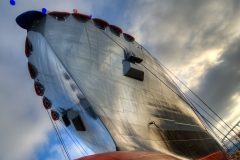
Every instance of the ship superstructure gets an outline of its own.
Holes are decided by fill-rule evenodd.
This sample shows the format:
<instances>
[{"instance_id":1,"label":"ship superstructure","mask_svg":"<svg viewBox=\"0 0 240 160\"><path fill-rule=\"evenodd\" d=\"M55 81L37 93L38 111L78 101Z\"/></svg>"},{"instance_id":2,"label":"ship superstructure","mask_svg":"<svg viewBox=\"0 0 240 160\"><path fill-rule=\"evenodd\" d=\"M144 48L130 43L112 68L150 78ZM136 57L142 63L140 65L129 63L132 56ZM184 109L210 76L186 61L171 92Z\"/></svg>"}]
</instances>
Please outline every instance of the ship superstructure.
<instances>
[{"instance_id":1,"label":"ship superstructure","mask_svg":"<svg viewBox=\"0 0 240 160\"><path fill-rule=\"evenodd\" d=\"M69 130L94 153L98 153L120 151L140 151L164 153L182 159L206 159L214 157L217 158L228 159L222 148L210 134L206 130L186 100L184 96L162 67L160 63L142 46L135 41L134 37L125 33L118 27L110 24L103 20L78 13L58 12L51 12L47 14L36 11L29 11L20 15L16 20L19 25L28 31L26 42L26 56L28 57L30 74L34 81L36 93L43 98L43 103L45 107L51 104L52 108L52 113L56 116L60 115L60 118Z\"/></svg>"}]
</instances>

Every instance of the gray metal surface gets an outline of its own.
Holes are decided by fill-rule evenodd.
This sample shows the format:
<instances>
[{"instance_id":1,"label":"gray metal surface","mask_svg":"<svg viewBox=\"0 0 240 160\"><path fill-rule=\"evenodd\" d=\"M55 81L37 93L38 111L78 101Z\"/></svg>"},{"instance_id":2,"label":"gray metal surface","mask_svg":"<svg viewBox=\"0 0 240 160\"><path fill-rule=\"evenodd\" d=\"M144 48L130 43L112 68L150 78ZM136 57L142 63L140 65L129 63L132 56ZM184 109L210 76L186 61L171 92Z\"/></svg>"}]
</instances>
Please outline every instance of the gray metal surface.
<instances>
[{"instance_id":1,"label":"gray metal surface","mask_svg":"<svg viewBox=\"0 0 240 160\"><path fill-rule=\"evenodd\" d=\"M138 150L155 151L168 153L183 159L198 158L221 149L214 139L206 132L200 121L190 107L184 100L183 96L157 61L140 45L136 41L128 42L121 33L120 38L107 27L105 30L98 29L94 24L92 20L86 21L80 21L71 15L64 21L59 21L48 15L47 15L31 27L28 36L33 45L33 54L29 57L29 61L37 68L39 73L35 80L41 82L46 89L44 95L50 99L58 112L60 108L68 109L73 107L73 110L78 111L86 127L86 131L82 132L76 131L72 125L68 127L82 142L95 153L119 150ZM124 60L124 49L134 52L137 56L143 60L144 81L140 81L124 76L123 73L122 61ZM155 125L147 125L154 120ZM178 93L180 97L174 93Z\"/></svg>"},{"instance_id":2,"label":"gray metal surface","mask_svg":"<svg viewBox=\"0 0 240 160\"><path fill-rule=\"evenodd\" d=\"M91 105L86 105L88 102L83 94L62 65L44 38L40 33L29 31L27 36L32 43L34 49L33 53L29 58L29 62L35 65L38 70L38 74L35 80L43 85L45 89L44 96L51 100L53 109L61 114L63 110L70 110L67 114L70 120L76 118L77 114L80 116L87 131L77 131L75 127L72 123L68 127L81 142L85 145L87 150L89 150L89 153L99 153L104 152L115 151L116 147L110 135L101 121L96 115L96 113L94 113Z\"/></svg>"}]
</instances>

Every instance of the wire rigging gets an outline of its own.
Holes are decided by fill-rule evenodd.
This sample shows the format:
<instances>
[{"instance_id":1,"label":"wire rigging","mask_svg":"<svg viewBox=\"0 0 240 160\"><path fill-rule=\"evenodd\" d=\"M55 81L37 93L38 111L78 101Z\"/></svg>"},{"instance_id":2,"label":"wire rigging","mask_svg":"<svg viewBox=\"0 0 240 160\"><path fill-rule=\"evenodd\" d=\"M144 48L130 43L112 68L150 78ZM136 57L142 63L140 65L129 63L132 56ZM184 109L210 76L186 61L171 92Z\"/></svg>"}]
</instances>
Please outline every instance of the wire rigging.
<instances>
[{"instance_id":1,"label":"wire rigging","mask_svg":"<svg viewBox=\"0 0 240 160\"><path fill-rule=\"evenodd\" d=\"M48 111L49 110L46 110L50 119L54 129L59 141L60 141L61 147L61 149L66 160L66 157L63 151L63 148L69 160L71 160L71 158L64 143L59 131L58 130L57 126L56 125L55 127L56 123L54 125L54 123Z\"/></svg>"},{"instance_id":2,"label":"wire rigging","mask_svg":"<svg viewBox=\"0 0 240 160\"><path fill-rule=\"evenodd\" d=\"M188 156L181 148L182 147L180 147L176 144L174 140L172 140L171 135L172 134L168 134L171 136L169 136L166 134L164 132L154 121L153 121L148 124L154 124L154 126L158 128L171 142L173 142L174 145L186 156L190 159L191 159L190 157L190 153L189 153L187 149Z\"/></svg>"},{"instance_id":3,"label":"wire rigging","mask_svg":"<svg viewBox=\"0 0 240 160\"><path fill-rule=\"evenodd\" d=\"M82 145L79 143L74 135L73 136L78 143L84 151L86 153L84 154L83 152L76 143L70 135L66 128L65 127L62 123L62 121L60 121L60 123L64 129L65 131L75 144L81 153L85 156L89 155L88 154L85 150L83 146L82 148Z\"/></svg>"},{"instance_id":4,"label":"wire rigging","mask_svg":"<svg viewBox=\"0 0 240 160\"><path fill-rule=\"evenodd\" d=\"M179 82L180 82L195 96L213 112L220 120L224 122L224 124L228 126L228 128L230 128L231 129L222 118L215 113L202 99L198 96L188 87L178 78L166 67L155 58L153 59L157 60L158 63L166 69L167 69L167 71L173 75L173 76L179 80ZM185 100L172 89L167 84L161 80L153 73L142 64L141 65L143 66L149 71L163 83L176 94L187 103L189 103ZM118 43L115 40L102 30L101 29L102 33L103 33L112 40L119 46L123 49L125 48L123 47ZM226 128L222 126L221 123L220 123L215 119L213 119L217 122L225 129ZM198 106L208 114L204 109L197 104ZM152 57L152 56L150 53L149 55ZM234 131L236 135L238 134ZM197 102L192 101L195 103ZM93 23L92 23L93 25L95 24ZM144 48L143 45L142 48ZM212 115L211 117L213 118ZM176 84L175 86L177 86Z\"/></svg>"},{"instance_id":5,"label":"wire rigging","mask_svg":"<svg viewBox=\"0 0 240 160\"><path fill-rule=\"evenodd\" d=\"M224 122L224 124L228 126L228 129L229 127L231 131L232 130L221 117L216 114L207 104L202 101L204 100L199 99L201 98L199 97L188 87L176 76L166 67L160 62L149 53L147 52L149 55L159 63L158 65L162 66L177 79L178 79L178 81L184 85L187 89L191 91L194 95L195 96L201 101L205 104L204 105L208 107L210 110L211 111L222 121ZM218 123L219 123L221 127L223 127L227 132L228 130L224 127L223 126L223 125L214 118L205 110L188 96L181 91L181 90L176 84L171 77L167 74L168 76L172 81L178 89L185 97L190 99L200 108L212 118ZM159 79L155 74L150 71L153 75ZM176 92L173 92L176 94L181 98ZM234 132L238 137L238 135L234 130ZM183 99L187 104L189 102L187 102ZM169 88L165 83L164 84ZM226 136L224 135L223 135L224 137ZM147 62L146 64L148 65Z\"/></svg>"},{"instance_id":6,"label":"wire rigging","mask_svg":"<svg viewBox=\"0 0 240 160\"><path fill-rule=\"evenodd\" d=\"M189 103L179 95L178 95L179 94L175 92L177 91L175 91L164 82L158 77L150 70L145 66L142 64L140 64L150 72L158 79L163 83L167 86L165 87L167 87L171 90L183 100L184 101L187 103ZM202 115L196 108L190 105L191 108L198 113L201 117L205 119L204 115L203 117ZM211 123L206 119L212 126L216 129L224 136L224 134L220 131ZM235 143L230 140L230 139L226 137L232 144L238 148Z\"/></svg>"},{"instance_id":7,"label":"wire rigging","mask_svg":"<svg viewBox=\"0 0 240 160\"><path fill-rule=\"evenodd\" d=\"M215 132L212 128L210 124L204 119L203 119L208 127L212 132L218 139L221 143L221 139L217 134L216 132L215 134Z\"/></svg>"},{"instance_id":8,"label":"wire rigging","mask_svg":"<svg viewBox=\"0 0 240 160\"><path fill-rule=\"evenodd\" d=\"M229 128L231 129L229 125L219 116L205 103L202 99L198 96L189 88L179 79L170 71L161 63L157 60L158 59L153 58L158 61L157 62L165 68L170 73L182 83L192 94L196 97L211 111ZM159 78L151 71L145 66L143 64L139 64L141 65L150 72L158 79L167 87L171 90L177 95L185 102L188 104L190 103L188 102L184 99L170 87L164 82ZM206 120L224 136L224 134L220 131L210 122L193 106L190 105L190 106L193 110L195 112L199 114L202 118ZM112 40L119 46L123 49L125 48L123 47L118 43L111 37L106 33L103 30L102 32ZM226 138L236 146L231 140L226 137ZM214 119L215 121L219 123L215 118ZM238 134L234 131L234 132L236 135ZM152 57L152 56L150 53L149 55ZM195 102L192 100L195 104L197 102ZM202 107L201 109L205 111ZM220 125L225 129L221 124ZM177 86L176 83L175 86ZM184 95L186 96L185 93ZM213 118L212 115L211 117ZM143 46L142 48L144 48ZM225 154L224 155L225 157Z\"/></svg>"},{"instance_id":9,"label":"wire rigging","mask_svg":"<svg viewBox=\"0 0 240 160\"><path fill-rule=\"evenodd\" d=\"M163 83L171 90L183 100L184 101L188 104L189 104L189 105L193 110L193 111L198 113L198 114L202 114L200 113L199 112L196 108L192 106L184 99L179 95L178 95L179 94L175 92L177 91L175 91L164 82L153 73L151 72L153 71L151 71L142 64L140 64L144 67L150 72L158 79ZM222 152L224 151L221 151L224 156L226 155ZM201 115L200 116L203 118L203 116ZM235 145L232 141L231 142ZM217 146L219 147L218 143ZM184 92L183 95L185 95ZM226 156L225 158L227 159Z\"/></svg>"},{"instance_id":10,"label":"wire rigging","mask_svg":"<svg viewBox=\"0 0 240 160\"><path fill-rule=\"evenodd\" d=\"M220 130L215 127L215 125L214 125L201 114L197 109L192 102L195 102L193 103L198 104L191 99L190 103L191 103L190 107L192 108L194 112L195 112L200 116L201 116L204 121L208 123L205 124L210 124L212 126L216 129L218 130L218 132L224 136L224 135ZM236 144L228 138L226 137L232 144L238 148ZM188 95L187 98L189 98ZM212 129L211 127L210 131ZM186 96L184 93L183 94ZM189 102L189 99L188 100Z\"/></svg>"},{"instance_id":11,"label":"wire rigging","mask_svg":"<svg viewBox=\"0 0 240 160\"><path fill-rule=\"evenodd\" d=\"M196 105L201 109L208 115L213 119L222 127L227 131L228 131L225 127L212 116L198 104L194 101L192 100L194 99L192 99L188 96L185 94L185 96L189 99ZM233 136L233 135L232 134L232 136Z\"/></svg>"},{"instance_id":12,"label":"wire rigging","mask_svg":"<svg viewBox=\"0 0 240 160\"><path fill-rule=\"evenodd\" d=\"M166 67L155 58L154 58L157 62L165 68L166 68L169 73L170 73L176 78L188 89L199 99L206 105L200 98L201 97L199 97L189 88L178 78ZM179 95L164 82L161 80L153 73L142 64L141 65L143 66L149 71L163 83L176 94L182 99L183 98ZM101 29L102 33L103 33L112 40L119 46L123 49L125 48L123 47L111 37L106 33L102 30ZM226 130L226 128L222 126L223 125L216 120L216 119L211 116L201 107L197 104L198 106L212 118L217 122ZM209 106L206 106L216 115L226 124L215 112L211 110ZM188 103L187 101L183 99L186 103ZM152 55L150 53L149 54L152 58ZM174 85L177 87L178 87L176 84ZM188 95L183 94L186 96ZM197 102L192 101L195 103ZM93 25L95 24L93 23L92 23ZM143 45L142 48L144 48ZM180 90L181 92L180 88L178 88ZM173 79L172 81L174 82Z\"/></svg>"},{"instance_id":13,"label":"wire rigging","mask_svg":"<svg viewBox=\"0 0 240 160\"><path fill-rule=\"evenodd\" d=\"M65 160L66 160L66 154L65 156L64 151L62 145L62 144L57 134L56 129L52 121L50 114L49 115L48 110L47 112L49 117L51 121L53 127L56 135L57 135L57 139L59 143L61 150Z\"/></svg>"},{"instance_id":14,"label":"wire rigging","mask_svg":"<svg viewBox=\"0 0 240 160\"><path fill-rule=\"evenodd\" d=\"M208 106L202 99L198 96L186 85L176 76L165 66L160 62L157 60L163 67L177 79L178 79L178 81L182 84L196 97L211 111L213 113L231 130L231 128L221 117ZM237 135L237 134L234 130L233 132Z\"/></svg>"},{"instance_id":15,"label":"wire rigging","mask_svg":"<svg viewBox=\"0 0 240 160\"><path fill-rule=\"evenodd\" d=\"M62 142L63 146L65 149L67 156L68 156L69 160L71 160L71 158L66 146L62 138L59 130L57 125L55 121L54 120L57 130L57 131L59 135L60 139Z\"/></svg>"},{"instance_id":16,"label":"wire rigging","mask_svg":"<svg viewBox=\"0 0 240 160\"><path fill-rule=\"evenodd\" d=\"M203 108L192 99L183 92L177 85L171 77L172 76L170 76L167 74L172 81L178 89L185 97L188 101L189 102L189 104L190 102L193 107L195 103L202 111L203 111L208 115L214 120L222 127L227 131L228 131L224 126L211 115ZM209 129L213 131L213 133L215 133L214 130L211 129L213 128ZM192 104L193 101L194 104ZM158 62L161 64L159 61ZM203 125L205 128L204 124Z\"/></svg>"},{"instance_id":17,"label":"wire rigging","mask_svg":"<svg viewBox=\"0 0 240 160\"><path fill-rule=\"evenodd\" d=\"M205 118L202 118L198 116L202 116L197 113L200 113L196 108L192 102L188 99L188 97L186 97L187 99L191 104L192 105L190 105L196 115L200 118L198 119L202 119L208 126L210 124L208 123L207 123ZM228 159L226 156L226 155L223 151L222 149L217 142L215 142L219 149L226 159ZM206 129L206 131L210 136L210 134L207 129L207 126L206 128L202 121L201 122ZM182 93L185 97L187 95L184 95L186 94L182 92L180 88L179 89ZM212 129L211 126L210 129ZM216 133L214 132L213 132L214 134ZM193 99L192 101L194 102ZM196 109L193 109L194 108Z\"/></svg>"},{"instance_id":18,"label":"wire rigging","mask_svg":"<svg viewBox=\"0 0 240 160\"><path fill-rule=\"evenodd\" d=\"M192 108L205 120L212 126L217 130L218 130L219 133L223 135L225 135L216 127L208 120L194 107ZM234 146L238 148L236 144L227 137L226 137Z\"/></svg>"}]
</instances>

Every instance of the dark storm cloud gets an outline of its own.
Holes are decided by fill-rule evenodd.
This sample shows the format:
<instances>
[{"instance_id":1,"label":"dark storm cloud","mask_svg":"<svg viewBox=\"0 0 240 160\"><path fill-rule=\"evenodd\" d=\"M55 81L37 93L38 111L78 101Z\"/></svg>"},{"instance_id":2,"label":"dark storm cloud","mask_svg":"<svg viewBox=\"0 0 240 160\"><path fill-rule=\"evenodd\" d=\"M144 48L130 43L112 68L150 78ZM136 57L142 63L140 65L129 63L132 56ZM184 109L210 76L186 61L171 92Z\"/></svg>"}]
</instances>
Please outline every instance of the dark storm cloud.
<instances>
[{"instance_id":1,"label":"dark storm cloud","mask_svg":"<svg viewBox=\"0 0 240 160\"><path fill-rule=\"evenodd\" d=\"M218 111L219 115L228 119L232 121L237 120L235 116L231 116L235 110L239 115L239 109L234 99L232 98L235 96L237 97L238 94L240 94L240 62L239 64L240 56L240 37L239 37L227 47L222 55L218 60L218 63L209 68L201 78L201 82L199 85L197 92L199 96L203 99L211 106L213 110Z\"/></svg>"}]
</instances>

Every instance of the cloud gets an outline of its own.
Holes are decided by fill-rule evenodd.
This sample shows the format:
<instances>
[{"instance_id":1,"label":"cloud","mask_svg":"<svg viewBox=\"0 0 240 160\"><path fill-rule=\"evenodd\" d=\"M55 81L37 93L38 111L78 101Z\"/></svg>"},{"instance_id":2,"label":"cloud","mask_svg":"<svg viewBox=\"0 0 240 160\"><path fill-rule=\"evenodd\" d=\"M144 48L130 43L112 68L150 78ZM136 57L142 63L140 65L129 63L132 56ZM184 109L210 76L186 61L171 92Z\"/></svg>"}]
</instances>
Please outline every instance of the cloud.
<instances>
[{"instance_id":1,"label":"cloud","mask_svg":"<svg viewBox=\"0 0 240 160\"><path fill-rule=\"evenodd\" d=\"M211 106L213 110L217 111L220 116L225 118L227 122L234 125L240 119L235 119L240 112L239 108L240 102L240 95L239 97L240 91L240 64L238 60L240 59L240 37L238 37L227 47L222 54L218 59L215 64L208 69L201 77L201 82L199 85L197 92L199 95L201 97Z\"/></svg>"},{"instance_id":2,"label":"cloud","mask_svg":"<svg viewBox=\"0 0 240 160\"><path fill-rule=\"evenodd\" d=\"M239 10L235 9L239 5L239 1L231 1L232 3L224 1L191 1L187 0L181 1L170 1L162 0L157 2L149 0L150 1L142 1L138 3L134 2L129 2L129 6L125 15L126 17L130 17L130 25L129 32L142 44L158 59L167 66L182 79L188 79L188 77L196 77L185 82L194 87L199 83L193 81L197 81L207 68L209 66L214 62L221 53L222 49L226 47L231 42L233 38L239 35L239 27L240 21L237 15L239 14ZM213 56L209 56L210 53Z\"/></svg>"},{"instance_id":3,"label":"cloud","mask_svg":"<svg viewBox=\"0 0 240 160\"><path fill-rule=\"evenodd\" d=\"M82 148L82 144L73 137L73 134L69 133L69 131L67 132L71 135L72 139L69 136L63 128L62 125L61 126L58 122L56 123L58 127L67 150L71 158L71 159L75 159L80 158L84 156L88 155L90 154L85 151L87 151L86 149L88 148ZM63 157L67 157L65 150L63 149L58 140L55 134L56 133L53 133L55 136L53 144L47 146L48 150L49 149L47 153L45 150L46 154L46 160L66 159Z\"/></svg>"},{"instance_id":4,"label":"cloud","mask_svg":"<svg viewBox=\"0 0 240 160\"><path fill-rule=\"evenodd\" d=\"M235 123L234 116L230 118L231 113L239 113L238 105L237 101L230 98L239 93L239 63L236 61L240 59L239 39L239 32L240 20L238 16L240 12L240 1L235 1L227 2L222 0L208 1L204 0L200 1L192 1L188 0L178 1L170 1L166 0L156 1L149 0L147 1L129 1L129 6L124 16L130 18L129 32L161 62L165 65L199 95L214 110L230 124ZM181 88L186 92L186 88Z\"/></svg>"},{"instance_id":5,"label":"cloud","mask_svg":"<svg viewBox=\"0 0 240 160\"><path fill-rule=\"evenodd\" d=\"M7 59L1 59L0 67L6 70L0 70L1 77L0 82L0 100L1 104L0 111L0 117L1 121L0 126L1 130L0 135L1 139L0 152L0 159L35 159L35 149L46 143L48 139L47 134L51 130L51 125L43 106L41 104L41 98L37 97L33 88L33 83L28 74L26 77L26 70L19 71L19 70L15 68L17 66L22 69L22 66L16 63L14 67L10 64L6 65L2 65L2 61ZM24 66L25 68L28 66Z\"/></svg>"}]
</instances>

